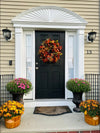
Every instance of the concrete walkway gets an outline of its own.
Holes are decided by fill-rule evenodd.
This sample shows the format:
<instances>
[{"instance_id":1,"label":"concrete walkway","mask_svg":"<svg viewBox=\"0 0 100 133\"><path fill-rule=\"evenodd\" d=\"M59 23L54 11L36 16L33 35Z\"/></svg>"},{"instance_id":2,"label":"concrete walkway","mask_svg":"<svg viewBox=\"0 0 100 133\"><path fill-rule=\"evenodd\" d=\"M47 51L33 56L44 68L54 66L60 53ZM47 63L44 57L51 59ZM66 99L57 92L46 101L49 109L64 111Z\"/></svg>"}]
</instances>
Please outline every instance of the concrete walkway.
<instances>
[{"instance_id":1,"label":"concrete walkway","mask_svg":"<svg viewBox=\"0 0 100 133\"><path fill-rule=\"evenodd\" d=\"M49 116L33 114L33 108L25 108L25 110L24 114L21 119L21 123L19 127L11 129L9 129L5 128L4 121L2 118L0 128L1 132L0 133L34 133L39 132L39 133L43 132L47 133L48 132L63 132L68 131L66 132L71 131L87 131L100 130L100 125L96 126L92 126L87 124L86 122L85 124L84 118L84 114L82 113L70 113L57 116Z\"/></svg>"}]
</instances>

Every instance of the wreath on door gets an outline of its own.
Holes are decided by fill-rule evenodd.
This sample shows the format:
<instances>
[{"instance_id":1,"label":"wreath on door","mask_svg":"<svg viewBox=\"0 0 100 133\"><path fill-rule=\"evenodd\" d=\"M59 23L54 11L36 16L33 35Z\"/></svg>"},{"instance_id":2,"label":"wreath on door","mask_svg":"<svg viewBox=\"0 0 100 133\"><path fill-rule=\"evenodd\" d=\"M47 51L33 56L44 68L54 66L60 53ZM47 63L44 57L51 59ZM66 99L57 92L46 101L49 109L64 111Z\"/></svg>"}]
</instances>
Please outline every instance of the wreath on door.
<instances>
[{"instance_id":1,"label":"wreath on door","mask_svg":"<svg viewBox=\"0 0 100 133\"><path fill-rule=\"evenodd\" d=\"M45 39L47 40L43 41L39 48L39 56L41 60L45 63L48 62L49 63L53 63L57 62L60 58L60 57L62 54L61 49L62 51L62 45L61 47L58 41L59 40L52 40L49 38L50 39Z\"/></svg>"}]
</instances>

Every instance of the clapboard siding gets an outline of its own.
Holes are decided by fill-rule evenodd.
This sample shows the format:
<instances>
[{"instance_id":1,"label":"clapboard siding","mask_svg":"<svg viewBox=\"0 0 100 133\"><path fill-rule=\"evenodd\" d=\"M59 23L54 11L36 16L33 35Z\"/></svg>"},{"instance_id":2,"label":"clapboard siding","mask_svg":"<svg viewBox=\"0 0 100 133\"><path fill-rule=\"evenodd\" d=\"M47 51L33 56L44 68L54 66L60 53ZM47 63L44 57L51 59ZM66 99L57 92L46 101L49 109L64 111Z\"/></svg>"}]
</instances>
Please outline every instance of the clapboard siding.
<instances>
[{"instance_id":1,"label":"clapboard siding","mask_svg":"<svg viewBox=\"0 0 100 133\"><path fill-rule=\"evenodd\" d=\"M1 25L0 34L1 48L0 52L1 66L0 73L3 74L14 74L15 72L15 38L14 29L13 25L11 21L14 17L24 11L35 7L42 6L56 6L66 8L78 14L85 19L88 23L85 30L85 40L84 38L85 45L84 52L85 56L84 61L85 73L99 73L99 0L59 0L52 0L48 1L44 0L1 0L1 15L0 13ZM1 29L8 27L12 32L12 40L7 42L5 40L3 37ZM93 29L97 32L97 36L95 41L92 43L87 43L87 33L91 31ZM13 60L13 65L11 66L9 66L9 60ZM87 50L92 50L92 54L87 54Z\"/></svg>"},{"instance_id":2,"label":"clapboard siding","mask_svg":"<svg viewBox=\"0 0 100 133\"><path fill-rule=\"evenodd\" d=\"M91 5L95 4L96 5L98 4L95 2L98 2L98 0L92 1L94 0L87 1L89 0L84 1L86 0L83 1L77 0L65 0L66 1L62 0L53 0L47 1L43 0L45 1L41 0L40 1L38 0L39 1L33 0L27 0L29 1L25 0L15 0L17 1L13 0L1 0L2 2L2 4L15 4L13 3L20 4L24 4L23 5L27 3L27 5L29 5L33 3L36 4L37 3L38 4L42 3L40 4L55 4L53 3L58 4L67 4L72 5L73 3L73 1L74 1L74 5L79 5L84 4L82 5L87 5L87 3ZM18 3L18 1L19 1L19 2ZM23 3L23 2L24 2L25 3Z\"/></svg>"},{"instance_id":3,"label":"clapboard siding","mask_svg":"<svg viewBox=\"0 0 100 133\"><path fill-rule=\"evenodd\" d=\"M90 9L87 7L87 8L85 7L84 9L83 6L80 7L80 6L78 7L77 5L76 8L71 6L67 6L67 8L69 8L70 9L73 8L72 12L75 9L75 11L85 12L86 13L86 9L87 9L87 11L91 11L93 14L96 14L92 11L96 9L96 10L99 10L99 8L95 8L93 9L93 8L91 8ZM16 9L20 9L21 8L22 10L26 10L29 9L29 8L27 8L28 6L23 6L23 5L20 5L20 6L18 5L18 8L17 7L16 5L14 6L14 5L10 6L9 5L2 5L2 8L9 10L9 9L15 9L16 10ZM57 7L63 7L63 8L66 8L66 6L61 6L61 3L60 6ZM47 4L45 5L42 4L41 6L48 6ZM33 8L33 6L31 5L30 8ZM51 4L49 6L53 6L53 4ZM57 6L57 4L54 5ZM38 7L39 5L35 7ZM82 9L82 11L79 10ZM95 11L98 12L98 11ZM76 9L76 8L78 8ZM88 14L88 12L87 13ZM84 5L85 6L85 5ZM23 6L23 7L22 6Z\"/></svg>"},{"instance_id":4,"label":"clapboard siding","mask_svg":"<svg viewBox=\"0 0 100 133\"><path fill-rule=\"evenodd\" d=\"M99 7L96 7L98 4L95 5L95 3L94 4L90 5L90 8L88 8L88 5L81 4L81 5L75 4L73 5L73 4L71 4L69 5L69 4L58 4L57 2L56 4L43 4L42 2L41 5L45 6L45 5L50 6L52 5L52 6L58 6L58 7L61 7L61 5L62 5L62 7L66 7L67 6L67 9L68 7L72 7L75 8L77 10L76 7L79 7L79 10L81 6L83 9L86 9L87 8L89 10L97 8L96 9L99 9ZM20 6L24 6L22 8L20 8L20 10L26 9L24 8L33 7L34 5L35 7L40 6L40 4L35 4L33 3L29 5L27 4L25 5L25 3L22 3L22 4L19 2L19 4L16 4L16 3L15 4L3 4L1 3L1 5L2 5L3 9L2 10L5 8L10 8L11 7L12 10L15 7L17 8L17 6L21 7ZM84 5L83 7L82 5ZM17 10L16 12L18 12ZM18 5L16 6L16 5ZM14 2L13 2L14 3ZM16 4L16 5L15 4ZM73 9L72 10L73 10ZM14 11L15 12L15 11ZM82 12L82 11L81 12Z\"/></svg>"}]
</instances>

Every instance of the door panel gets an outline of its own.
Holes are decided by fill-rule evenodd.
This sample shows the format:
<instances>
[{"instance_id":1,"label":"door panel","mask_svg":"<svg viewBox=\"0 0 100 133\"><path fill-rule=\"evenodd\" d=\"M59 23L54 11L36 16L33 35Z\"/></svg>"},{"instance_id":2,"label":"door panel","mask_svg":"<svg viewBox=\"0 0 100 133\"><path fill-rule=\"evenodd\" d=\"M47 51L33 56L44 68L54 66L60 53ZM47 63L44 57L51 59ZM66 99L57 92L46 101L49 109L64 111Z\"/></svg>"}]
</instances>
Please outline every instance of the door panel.
<instances>
[{"instance_id":1,"label":"door panel","mask_svg":"<svg viewBox=\"0 0 100 133\"><path fill-rule=\"evenodd\" d=\"M35 32L36 46L36 69L37 67L36 72L36 91L35 96L37 99L46 98L64 98L65 96L65 32L61 31L37 31ZM47 39L48 38L52 38L50 39L58 40L60 44L63 48L62 47L62 52L63 54L60 59L57 63L42 63L44 62L39 59L38 50L39 52L39 47L43 41Z\"/></svg>"}]
</instances>

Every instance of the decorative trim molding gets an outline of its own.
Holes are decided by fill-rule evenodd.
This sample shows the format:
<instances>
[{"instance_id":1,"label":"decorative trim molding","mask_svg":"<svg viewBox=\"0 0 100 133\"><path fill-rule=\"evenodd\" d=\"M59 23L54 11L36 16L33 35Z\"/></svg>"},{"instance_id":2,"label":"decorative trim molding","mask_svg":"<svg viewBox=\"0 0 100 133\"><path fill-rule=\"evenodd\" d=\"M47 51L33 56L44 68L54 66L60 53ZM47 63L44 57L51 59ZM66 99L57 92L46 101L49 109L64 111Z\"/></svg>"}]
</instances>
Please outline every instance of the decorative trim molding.
<instances>
[{"instance_id":1,"label":"decorative trim molding","mask_svg":"<svg viewBox=\"0 0 100 133\"><path fill-rule=\"evenodd\" d=\"M73 26L82 26L84 27L87 23L82 17L75 13L67 9L53 6L46 6L44 7L39 7L33 8L29 10L24 12L12 19L13 25L14 23L14 27L19 27L17 26L24 27L28 27L28 25L31 25L31 27L36 27L38 26L39 28L45 26L44 29L47 26L52 26L52 28L56 25L65 27L67 28L68 26L72 26L73 29Z\"/></svg>"},{"instance_id":2,"label":"decorative trim molding","mask_svg":"<svg viewBox=\"0 0 100 133\"><path fill-rule=\"evenodd\" d=\"M23 43L24 45L23 40L23 29L21 28L15 28L15 72L16 78L19 77L25 77L25 73L23 67L24 69L23 64L24 66L23 62L24 58Z\"/></svg>"},{"instance_id":3,"label":"decorative trim molding","mask_svg":"<svg viewBox=\"0 0 100 133\"><path fill-rule=\"evenodd\" d=\"M78 78L82 78L83 80L84 76L84 30L77 30L77 38L78 52L78 56L77 54L78 58L78 64L77 69L79 70L78 73Z\"/></svg>"}]
</instances>

